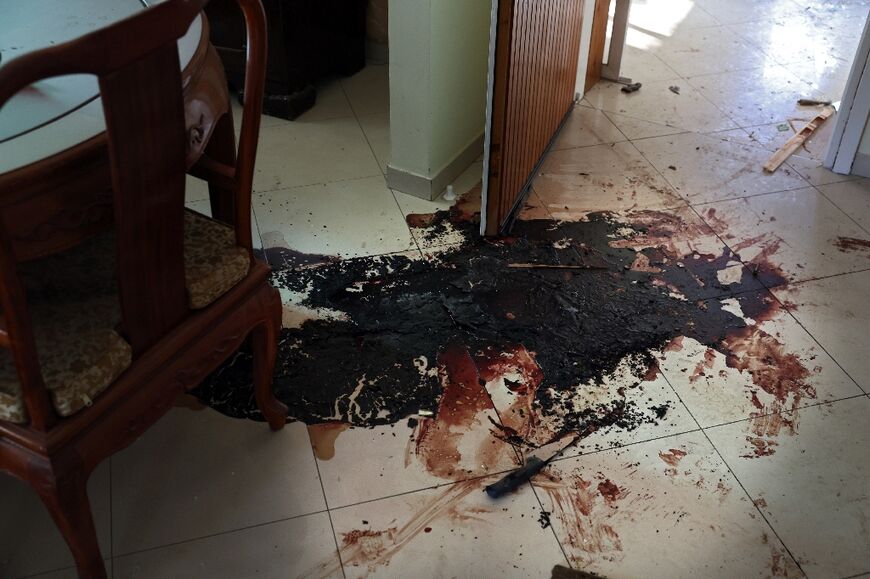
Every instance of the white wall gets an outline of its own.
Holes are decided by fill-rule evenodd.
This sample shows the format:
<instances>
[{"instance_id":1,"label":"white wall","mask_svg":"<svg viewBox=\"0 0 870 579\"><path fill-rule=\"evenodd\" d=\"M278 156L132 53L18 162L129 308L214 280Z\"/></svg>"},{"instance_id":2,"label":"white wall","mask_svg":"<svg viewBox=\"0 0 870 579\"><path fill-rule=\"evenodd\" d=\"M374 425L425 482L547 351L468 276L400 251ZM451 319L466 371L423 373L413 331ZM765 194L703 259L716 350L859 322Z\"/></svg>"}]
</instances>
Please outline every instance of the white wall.
<instances>
[{"instance_id":1,"label":"white wall","mask_svg":"<svg viewBox=\"0 0 870 579\"><path fill-rule=\"evenodd\" d=\"M391 169L436 182L483 134L485 122L487 67L491 0L389 0L391 135Z\"/></svg>"}]
</instances>

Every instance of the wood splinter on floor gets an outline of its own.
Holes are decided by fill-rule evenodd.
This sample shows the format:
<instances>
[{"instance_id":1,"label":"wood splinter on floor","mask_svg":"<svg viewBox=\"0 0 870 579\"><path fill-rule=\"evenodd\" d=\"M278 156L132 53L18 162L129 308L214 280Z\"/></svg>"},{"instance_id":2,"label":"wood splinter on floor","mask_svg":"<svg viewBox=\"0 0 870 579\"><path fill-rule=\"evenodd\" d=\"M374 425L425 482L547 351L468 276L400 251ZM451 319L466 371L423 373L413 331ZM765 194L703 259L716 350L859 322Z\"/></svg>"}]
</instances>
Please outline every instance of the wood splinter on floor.
<instances>
[{"instance_id":1,"label":"wood splinter on floor","mask_svg":"<svg viewBox=\"0 0 870 579\"><path fill-rule=\"evenodd\" d=\"M789 156L790 156L836 111L835 105L827 105L817 116L807 123L807 125L787 141L763 166L763 170L768 173L772 173L776 171Z\"/></svg>"}]
</instances>

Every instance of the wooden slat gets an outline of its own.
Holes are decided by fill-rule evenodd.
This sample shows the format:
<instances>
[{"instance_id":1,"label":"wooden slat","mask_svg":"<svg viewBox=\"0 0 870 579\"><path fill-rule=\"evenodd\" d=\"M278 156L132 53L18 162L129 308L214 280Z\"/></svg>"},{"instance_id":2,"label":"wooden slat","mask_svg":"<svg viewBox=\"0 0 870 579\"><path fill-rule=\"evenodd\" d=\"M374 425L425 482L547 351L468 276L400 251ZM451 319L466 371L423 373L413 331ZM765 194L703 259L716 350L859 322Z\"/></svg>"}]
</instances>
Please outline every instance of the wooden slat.
<instances>
[{"instance_id":1,"label":"wooden slat","mask_svg":"<svg viewBox=\"0 0 870 579\"><path fill-rule=\"evenodd\" d=\"M583 0L555 0L544 2L533 0L499 0L498 34L496 40L495 71L488 188L486 235L499 234L526 191L531 175L573 103L582 14Z\"/></svg>"},{"instance_id":2,"label":"wooden slat","mask_svg":"<svg viewBox=\"0 0 870 579\"><path fill-rule=\"evenodd\" d=\"M599 81L601 77L609 16L610 0L594 0L596 3L594 13L590 43L584 92L589 90L593 85Z\"/></svg>"},{"instance_id":3,"label":"wooden slat","mask_svg":"<svg viewBox=\"0 0 870 579\"><path fill-rule=\"evenodd\" d=\"M834 107L830 106L826 106L819 114L810 121L797 133L788 140L763 166L765 172L772 173L776 171L785 161L792 154L803 145L803 144L821 124L825 122L835 111Z\"/></svg>"}]
</instances>

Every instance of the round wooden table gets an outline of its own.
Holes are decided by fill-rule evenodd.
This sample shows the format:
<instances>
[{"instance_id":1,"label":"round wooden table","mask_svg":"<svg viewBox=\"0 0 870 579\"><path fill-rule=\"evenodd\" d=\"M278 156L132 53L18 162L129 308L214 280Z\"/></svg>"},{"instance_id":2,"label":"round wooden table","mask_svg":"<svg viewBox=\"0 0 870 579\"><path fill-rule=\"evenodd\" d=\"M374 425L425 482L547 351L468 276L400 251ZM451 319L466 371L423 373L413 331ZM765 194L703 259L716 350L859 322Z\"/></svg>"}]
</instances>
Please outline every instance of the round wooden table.
<instances>
[{"instance_id":1,"label":"round wooden table","mask_svg":"<svg viewBox=\"0 0 870 579\"><path fill-rule=\"evenodd\" d=\"M91 75L70 75L40 81L20 92L0 110L0 205L13 206L7 213L8 226L19 258L25 260L47 254L80 241L82 237L103 229L111 222L111 190L104 121L97 79ZM120 20L144 9L156 0L78 0L72 3L53 0L0 0L0 66L25 53L72 39ZM192 166L201 156L219 119L230 111L229 98L223 67L209 40L208 22L201 14L177 43L182 72L186 127L188 136L187 167ZM80 231L58 243L55 233L63 229Z\"/></svg>"}]
</instances>

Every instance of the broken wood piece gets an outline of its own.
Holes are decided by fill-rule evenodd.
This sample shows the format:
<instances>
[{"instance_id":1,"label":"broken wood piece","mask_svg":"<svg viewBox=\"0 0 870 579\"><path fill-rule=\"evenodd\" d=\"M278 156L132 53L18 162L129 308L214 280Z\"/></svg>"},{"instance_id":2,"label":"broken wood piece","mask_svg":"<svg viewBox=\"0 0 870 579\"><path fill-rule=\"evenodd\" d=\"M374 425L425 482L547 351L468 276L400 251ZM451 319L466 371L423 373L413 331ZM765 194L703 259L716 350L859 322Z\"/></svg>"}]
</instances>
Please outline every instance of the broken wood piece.
<instances>
[{"instance_id":1,"label":"broken wood piece","mask_svg":"<svg viewBox=\"0 0 870 579\"><path fill-rule=\"evenodd\" d=\"M772 173L776 171L786 159L794 153L813 133L817 128L835 112L835 107L828 105L800 131L790 138L763 166L765 172Z\"/></svg>"},{"instance_id":2,"label":"broken wood piece","mask_svg":"<svg viewBox=\"0 0 870 579\"><path fill-rule=\"evenodd\" d=\"M509 268L527 269L602 269L607 269L607 266L583 265L574 265L552 264L522 263L513 263L508 265Z\"/></svg>"}]
</instances>

